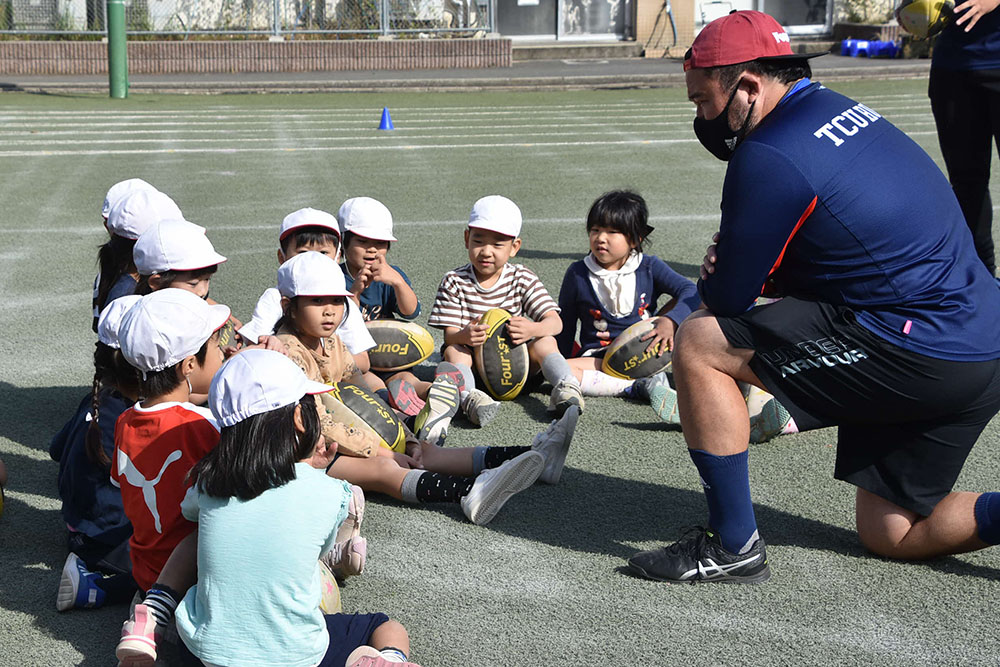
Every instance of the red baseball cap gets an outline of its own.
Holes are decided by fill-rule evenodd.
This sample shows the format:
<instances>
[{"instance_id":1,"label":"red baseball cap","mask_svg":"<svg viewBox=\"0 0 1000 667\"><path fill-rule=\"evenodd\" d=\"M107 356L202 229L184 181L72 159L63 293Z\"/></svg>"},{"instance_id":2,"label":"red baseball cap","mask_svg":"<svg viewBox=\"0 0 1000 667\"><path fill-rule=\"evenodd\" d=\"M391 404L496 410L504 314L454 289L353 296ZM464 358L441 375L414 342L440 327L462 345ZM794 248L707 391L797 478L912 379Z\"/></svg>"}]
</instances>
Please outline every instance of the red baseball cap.
<instances>
[{"instance_id":1,"label":"red baseball cap","mask_svg":"<svg viewBox=\"0 0 1000 667\"><path fill-rule=\"evenodd\" d=\"M807 59L824 53L797 54L792 51L789 37L785 29L771 15L751 10L734 10L729 14L713 21L701 30L685 57L683 70L717 67L758 60L775 59Z\"/></svg>"}]
</instances>

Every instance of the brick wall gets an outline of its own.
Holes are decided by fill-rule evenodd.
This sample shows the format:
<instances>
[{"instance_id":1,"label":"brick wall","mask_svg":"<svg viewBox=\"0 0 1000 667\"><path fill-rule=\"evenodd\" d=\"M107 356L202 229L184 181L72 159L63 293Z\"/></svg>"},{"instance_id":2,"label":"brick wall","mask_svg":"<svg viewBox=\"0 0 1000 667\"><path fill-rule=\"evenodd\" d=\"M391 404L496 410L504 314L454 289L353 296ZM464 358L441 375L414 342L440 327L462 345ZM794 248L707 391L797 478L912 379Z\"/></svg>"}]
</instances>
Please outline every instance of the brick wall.
<instances>
[{"instance_id":1,"label":"brick wall","mask_svg":"<svg viewBox=\"0 0 1000 667\"><path fill-rule=\"evenodd\" d=\"M507 39L470 39L460 40L436 39L432 40L392 40L324 41L312 40L277 42L253 41L227 42L181 42L133 41L128 43L129 72L141 74L164 73L225 73L469 68L509 67L511 63L511 41ZM0 74L48 74L63 75L107 73L107 45L99 42L5 42L0 42Z\"/></svg>"}]
</instances>

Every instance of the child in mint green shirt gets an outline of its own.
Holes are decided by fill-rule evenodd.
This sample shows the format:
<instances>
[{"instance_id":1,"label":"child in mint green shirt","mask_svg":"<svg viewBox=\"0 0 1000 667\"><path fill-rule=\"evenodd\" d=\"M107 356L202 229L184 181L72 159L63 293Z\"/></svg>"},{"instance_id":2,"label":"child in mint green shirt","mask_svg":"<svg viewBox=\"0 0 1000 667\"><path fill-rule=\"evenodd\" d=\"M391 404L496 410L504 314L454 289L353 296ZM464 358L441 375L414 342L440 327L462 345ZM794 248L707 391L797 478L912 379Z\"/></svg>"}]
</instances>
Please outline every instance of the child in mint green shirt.
<instances>
[{"instance_id":1,"label":"child in mint green shirt","mask_svg":"<svg viewBox=\"0 0 1000 667\"><path fill-rule=\"evenodd\" d=\"M311 381L283 354L266 350L247 350L228 361L213 378L208 402L221 428L219 444L190 471L193 483L181 506L185 518L198 522L198 583L190 588L176 610L177 631L185 644L205 665L331 666L384 664L382 656L405 660L410 645L405 628L383 614L323 614L320 609L321 581L318 559L333 548L339 527L347 516L351 493L348 483L327 476L325 470L336 452L336 443L327 443L322 435L314 394L329 391L332 387Z\"/></svg>"}]
</instances>

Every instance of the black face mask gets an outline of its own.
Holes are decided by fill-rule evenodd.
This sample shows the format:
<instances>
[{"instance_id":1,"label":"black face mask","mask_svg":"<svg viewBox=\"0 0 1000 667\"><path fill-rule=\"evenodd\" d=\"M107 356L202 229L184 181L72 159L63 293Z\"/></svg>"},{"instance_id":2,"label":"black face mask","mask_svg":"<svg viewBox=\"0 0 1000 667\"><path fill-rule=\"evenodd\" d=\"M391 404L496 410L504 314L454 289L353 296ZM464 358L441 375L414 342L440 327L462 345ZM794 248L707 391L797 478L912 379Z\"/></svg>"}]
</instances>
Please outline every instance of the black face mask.
<instances>
[{"instance_id":1,"label":"black face mask","mask_svg":"<svg viewBox=\"0 0 1000 667\"><path fill-rule=\"evenodd\" d=\"M738 130L732 130L729 125L728 116L730 106L739 87L738 82L721 113L712 119L695 118L693 124L695 134L702 145L717 158L728 162L739 143L744 138L756 100L750 104L746 117Z\"/></svg>"}]
</instances>

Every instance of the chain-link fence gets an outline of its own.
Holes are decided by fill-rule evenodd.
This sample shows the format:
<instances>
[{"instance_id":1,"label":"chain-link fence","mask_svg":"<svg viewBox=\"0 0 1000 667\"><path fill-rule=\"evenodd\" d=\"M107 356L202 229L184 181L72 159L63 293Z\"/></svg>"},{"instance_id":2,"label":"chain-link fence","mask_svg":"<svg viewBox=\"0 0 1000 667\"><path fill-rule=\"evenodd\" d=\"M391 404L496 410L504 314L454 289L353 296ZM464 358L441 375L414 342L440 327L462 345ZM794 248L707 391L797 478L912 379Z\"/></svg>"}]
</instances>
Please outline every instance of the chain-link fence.
<instances>
[{"instance_id":1,"label":"chain-link fence","mask_svg":"<svg viewBox=\"0 0 1000 667\"><path fill-rule=\"evenodd\" d=\"M360 38L385 34L447 33L456 36L470 36L491 31L492 0L131 0L126 3L126 23L129 34L186 36L219 34L276 35L292 38L298 33ZM105 32L106 0L0 0L0 34L32 34L99 35Z\"/></svg>"}]
</instances>

